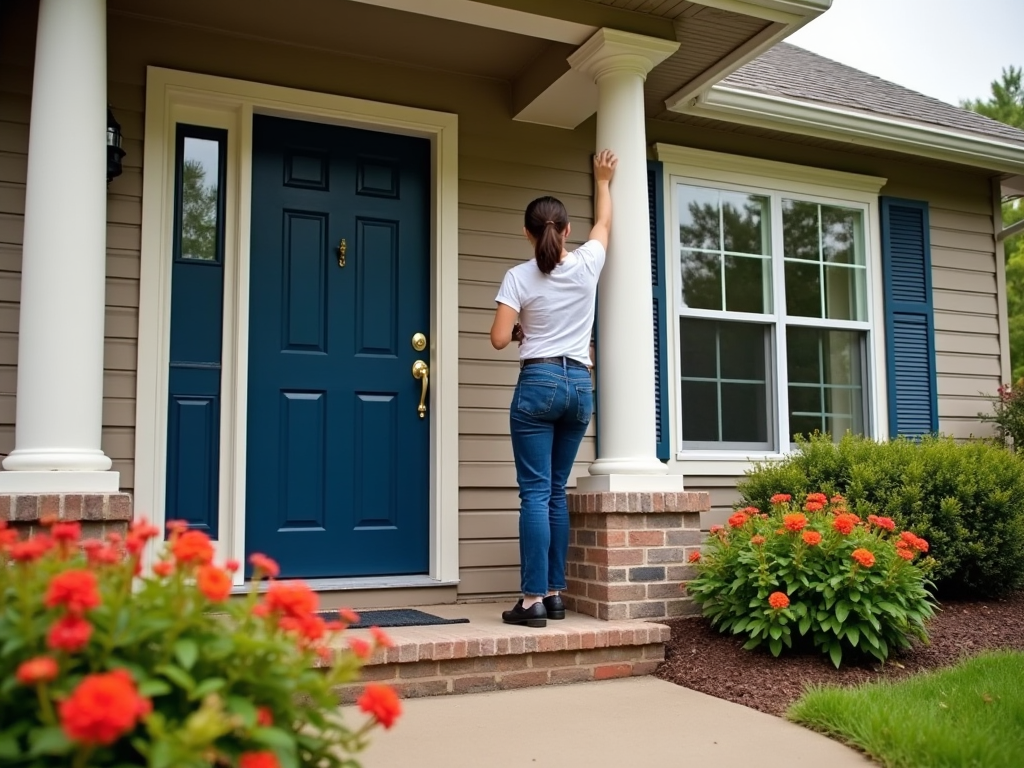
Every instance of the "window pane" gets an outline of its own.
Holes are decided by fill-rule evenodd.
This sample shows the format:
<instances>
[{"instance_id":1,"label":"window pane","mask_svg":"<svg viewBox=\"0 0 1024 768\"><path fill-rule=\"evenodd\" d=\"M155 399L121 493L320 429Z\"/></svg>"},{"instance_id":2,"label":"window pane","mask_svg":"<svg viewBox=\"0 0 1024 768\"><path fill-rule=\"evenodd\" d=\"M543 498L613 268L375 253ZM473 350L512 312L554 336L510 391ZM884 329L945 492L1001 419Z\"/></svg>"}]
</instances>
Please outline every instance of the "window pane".
<instances>
[{"instance_id":1,"label":"window pane","mask_svg":"<svg viewBox=\"0 0 1024 768\"><path fill-rule=\"evenodd\" d=\"M766 330L764 326L746 323L708 323L706 324L718 327L718 336L722 352L720 365L723 378L728 379L764 382L766 365L765 360ZM714 340L714 328L710 334Z\"/></svg>"},{"instance_id":2,"label":"window pane","mask_svg":"<svg viewBox=\"0 0 1024 768\"><path fill-rule=\"evenodd\" d=\"M830 319L851 320L863 320L866 316L866 310L864 306L864 296L865 270L853 267L825 265L824 269L826 286L826 317Z\"/></svg>"},{"instance_id":3,"label":"window pane","mask_svg":"<svg viewBox=\"0 0 1024 768\"><path fill-rule=\"evenodd\" d=\"M740 384L722 383L721 388L722 424L722 438L723 442L746 443L751 442L766 443L768 439L767 397L765 384Z\"/></svg>"},{"instance_id":4,"label":"window pane","mask_svg":"<svg viewBox=\"0 0 1024 768\"><path fill-rule=\"evenodd\" d=\"M706 442L715 442L719 441L718 420L719 413L718 390L716 382L699 382L683 380L681 384L681 391L684 439L689 441Z\"/></svg>"},{"instance_id":5,"label":"window pane","mask_svg":"<svg viewBox=\"0 0 1024 768\"><path fill-rule=\"evenodd\" d=\"M816 261L820 261L819 238L819 213L818 204L792 200L783 200L783 229L784 253L785 257Z\"/></svg>"},{"instance_id":6,"label":"window pane","mask_svg":"<svg viewBox=\"0 0 1024 768\"><path fill-rule=\"evenodd\" d=\"M790 316L821 317L821 290L820 267L818 263L804 263L797 261L786 261L785 269L786 311Z\"/></svg>"},{"instance_id":7,"label":"window pane","mask_svg":"<svg viewBox=\"0 0 1024 768\"><path fill-rule=\"evenodd\" d=\"M703 249L721 250L719 198L719 190L683 185L679 185L677 189L680 229L680 243L683 247Z\"/></svg>"},{"instance_id":8,"label":"window pane","mask_svg":"<svg viewBox=\"0 0 1024 768\"><path fill-rule=\"evenodd\" d=\"M822 253L824 261L849 264L864 264L863 233L863 213L858 210L822 205L821 209L822 229Z\"/></svg>"},{"instance_id":9,"label":"window pane","mask_svg":"<svg viewBox=\"0 0 1024 768\"><path fill-rule=\"evenodd\" d=\"M766 355L770 337L770 327L765 325L680 318L681 401L684 445L715 444L707 447L725 447L729 444L769 448L771 415Z\"/></svg>"},{"instance_id":10,"label":"window pane","mask_svg":"<svg viewBox=\"0 0 1024 768\"><path fill-rule=\"evenodd\" d=\"M703 253L684 250L681 257L683 292L683 305L689 308L722 310L721 259L720 253Z\"/></svg>"},{"instance_id":11,"label":"window pane","mask_svg":"<svg viewBox=\"0 0 1024 768\"><path fill-rule=\"evenodd\" d=\"M716 323L712 321L698 320L680 320L680 357L682 369L688 377L694 378L713 379L717 377L718 364L717 357Z\"/></svg>"},{"instance_id":12,"label":"window pane","mask_svg":"<svg viewBox=\"0 0 1024 768\"><path fill-rule=\"evenodd\" d=\"M181 197L180 224L180 258L215 262L218 258L218 221L219 205L218 184L220 176L220 141L190 137L185 137L180 170Z\"/></svg>"},{"instance_id":13,"label":"window pane","mask_svg":"<svg viewBox=\"0 0 1024 768\"><path fill-rule=\"evenodd\" d=\"M858 332L801 328L787 328L789 385L789 430L791 434L809 434L815 429L829 432L836 441L849 430L857 434L864 434L864 389L863 342L865 334Z\"/></svg>"},{"instance_id":14,"label":"window pane","mask_svg":"<svg viewBox=\"0 0 1024 768\"><path fill-rule=\"evenodd\" d=\"M770 242L769 229L770 209L768 197L735 192L721 191L721 198L723 229L723 249L727 251L750 254L766 255L770 253Z\"/></svg>"},{"instance_id":15,"label":"window pane","mask_svg":"<svg viewBox=\"0 0 1024 768\"><path fill-rule=\"evenodd\" d=\"M726 309L730 311L748 312L762 314L771 311L771 292L770 260L760 258L724 255L725 268Z\"/></svg>"}]
</instances>

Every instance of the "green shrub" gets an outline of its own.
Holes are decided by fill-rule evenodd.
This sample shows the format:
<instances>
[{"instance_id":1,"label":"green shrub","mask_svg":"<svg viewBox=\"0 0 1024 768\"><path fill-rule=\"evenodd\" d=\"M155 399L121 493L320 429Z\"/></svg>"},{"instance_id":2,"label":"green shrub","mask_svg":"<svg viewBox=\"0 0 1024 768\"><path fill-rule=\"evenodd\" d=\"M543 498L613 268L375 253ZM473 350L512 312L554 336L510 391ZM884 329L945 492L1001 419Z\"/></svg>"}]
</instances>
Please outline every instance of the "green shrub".
<instances>
[{"instance_id":1,"label":"green shrub","mask_svg":"<svg viewBox=\"0 0 1024 768\"><path fill-rule=\"evenodd\" d=\"M759 463L738 486L746 503L763 508L772 494L780 492L801 496L812 490L844 494L853 512L865 514L870 511L893 518L899 526L913 529L929 541L937 564L932 577L940 593L985 596L1008 592L1024 584L1024 462L1003 449L981 442L958 443L946 438L926 438L918 442L902 439L883 444L847 435L836 445L826 436L816 436L808 441L800 441L796 452L782 461Z\"/></svg>"},{"instance_id":2,"label":"green shrub","mask_svg":"<svg viewBox=\"0 0 1024 768\"><path fill-rule=\"evenodd\" d=\"M912 637L926 640L925 623L933 614L933 602L927 588L926 573L935 562L919 553L928 551L929 543L910 532L897 533L894 521L872 515L865 522L846 510L844 500L837 495L830 503L822 493L809 494L803 505L791 503L789 495L777 495L765 507L767 515L750 506L731 516L728 529L714 528L704 551L693 559L699 575L686 588L720 632L747 635L747 650L766 643L775 656L801 638L828 654L838 668L845 653L869 654L884 662L892 650L909 647Z\"/></svg>"}]
</instances>

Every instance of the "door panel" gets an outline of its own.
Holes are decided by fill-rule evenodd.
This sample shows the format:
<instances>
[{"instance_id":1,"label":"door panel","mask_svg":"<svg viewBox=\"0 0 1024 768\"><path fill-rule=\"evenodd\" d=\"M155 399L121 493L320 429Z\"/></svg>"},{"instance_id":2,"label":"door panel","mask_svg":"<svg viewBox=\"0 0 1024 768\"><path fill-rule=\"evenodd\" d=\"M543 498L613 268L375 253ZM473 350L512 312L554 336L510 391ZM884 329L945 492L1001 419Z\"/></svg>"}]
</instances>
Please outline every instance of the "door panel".
<instances>
[{"instance_id":1,"label":"door panel","mask_svg":"<svg viewBox=\"0 0 1024 768\"><path fill-rule=\"evenodd\" d=\"M411 375L413 363L428 358L411 347L413 333L429 331L429 142L421 139L258 115L254 117L250 292L246 550L264 552L280 562L283 577L322 578L426 573L429 566L429 413L419 418L420 382Z\"/></svg>"}]
</instances>

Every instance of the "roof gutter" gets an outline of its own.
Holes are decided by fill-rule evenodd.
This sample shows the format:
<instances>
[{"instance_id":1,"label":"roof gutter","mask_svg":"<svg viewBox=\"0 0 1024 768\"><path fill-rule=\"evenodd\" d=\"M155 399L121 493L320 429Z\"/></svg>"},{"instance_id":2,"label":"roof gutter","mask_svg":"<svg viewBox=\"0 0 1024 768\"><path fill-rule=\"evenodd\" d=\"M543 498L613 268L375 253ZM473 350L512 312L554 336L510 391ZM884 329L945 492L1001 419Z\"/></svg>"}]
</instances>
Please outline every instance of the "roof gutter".
<instances>
[{"instance_id":1,"label":"roof gutter","mask_svg":"<svg viewBox=\"0 0 1024 768\"><path fill-rule=\"evenodd\" d=\"M711 119L850 143L1014 174L1024 173L1024 146L989 137L816 103L749 91L722 85L715 85L683 104L665 104L670 111Z\"/></svg>"}]
</instances>

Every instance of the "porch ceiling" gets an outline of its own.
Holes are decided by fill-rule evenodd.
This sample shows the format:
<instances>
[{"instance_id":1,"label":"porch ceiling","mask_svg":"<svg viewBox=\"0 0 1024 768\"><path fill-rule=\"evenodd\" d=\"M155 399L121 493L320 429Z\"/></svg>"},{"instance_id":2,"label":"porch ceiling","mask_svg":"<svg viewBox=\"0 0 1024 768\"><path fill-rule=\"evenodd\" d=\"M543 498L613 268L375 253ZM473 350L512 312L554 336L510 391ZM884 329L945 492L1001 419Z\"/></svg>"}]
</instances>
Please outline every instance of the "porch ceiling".
<instances>
[{"instance_id":1,"label":"porch ceiling","mask_svg":"<svg viewBox=\"0 0 1024 768\"><path fill-rule=\"evenodd\" d=\"M320 50L342 55L389 61L424 68L510 81L551 45L550 41L494 29L347 0L230 0L149 0L141 4L136 0L108 0L108 10L112 14L217 31L229 35Z\"/></svg>"}]
</instances>

